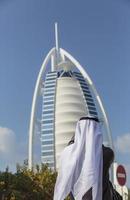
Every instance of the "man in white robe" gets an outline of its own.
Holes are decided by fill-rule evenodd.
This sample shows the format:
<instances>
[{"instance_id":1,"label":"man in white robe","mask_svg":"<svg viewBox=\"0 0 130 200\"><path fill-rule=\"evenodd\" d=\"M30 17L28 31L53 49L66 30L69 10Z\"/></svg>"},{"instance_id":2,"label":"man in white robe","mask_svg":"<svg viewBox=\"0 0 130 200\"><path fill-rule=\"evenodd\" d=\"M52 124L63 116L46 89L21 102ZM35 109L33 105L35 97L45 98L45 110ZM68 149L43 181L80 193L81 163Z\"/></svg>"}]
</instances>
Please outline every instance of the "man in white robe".
<instances>
[{"instance_id":1,"label":"man in white robe","mask_svg":"<svg viewBox=\"0 0 130 200\"><path fill-rule=\"evenodd\" d=\"M76 129L74 143L66 147L61 154L60 161L59 170L54 193L54 200L64 200L70 192L73 194L75 200L102 200L102 141L102 135L99 121L95 118L85 117L79 120L77 124Z\"/></svg>"}]
</instances>

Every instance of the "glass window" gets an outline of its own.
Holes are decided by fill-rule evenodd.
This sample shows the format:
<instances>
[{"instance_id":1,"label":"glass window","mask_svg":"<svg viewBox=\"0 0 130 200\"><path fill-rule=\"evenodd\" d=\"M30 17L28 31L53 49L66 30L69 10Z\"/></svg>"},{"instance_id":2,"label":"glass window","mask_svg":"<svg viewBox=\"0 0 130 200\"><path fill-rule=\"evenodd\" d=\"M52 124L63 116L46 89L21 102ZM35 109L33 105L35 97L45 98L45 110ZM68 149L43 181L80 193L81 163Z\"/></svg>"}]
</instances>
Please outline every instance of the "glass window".
<instances>
[{"instance_id":1,"label":"glass window","mask_svg":"<svg viewBox=\"0 0 130 200\"><path fill-rule=\"evenodd\" d=\"M43 98L43 103L45 101L49 101L50 100L54 101L54 96L46 97L45 95Z\"/></svg>"},{"instance_id":2,"label":"glass window","mask_svg":"<svg viewBox=\"0 0 130 200\"><path fill-rule=\"evenodd\" d=\"M57 72L48 72L46 76L57 76Z\"/></svg>"},{"instance_id":3,"label":"glass window","mask_svg":"<svg viewBox=\"0 0 130 200\"><path fill-rule=\"evenodd\" d=\"M43 132L41 136L41 141L46 140L53 140L54 139L52 134L47 135L43 135Z\"/></svg>"},{"instance_id":4,"label":"glass window","mask_svg":"<svg viewBox=\"0 0 130 200\"><path fill-rule=\"evenodd\" d=\"M95 106L95 104L90 102L87 102L88 105L96 107Z\"/></svg>"},{"instance_id":5,"label":"glass window","mask_svg":"<svg viewBox=\"0 0 130 200\"><path fill-rule=\"evenodd\" d=\"M45 113L46 114L53 114L53 110L46 110L46 112L43 108L43 117Z\"/></svg>"},{"instance_id":6,"label":"glass window","mask_svg":"<svg viewBox=\"0 0 130 200\"><path fill-rule=\"evenodd\" d=\"M82 87L83 92L90 94L91 94L89 90L86 88L84 88Z\"/></svg>"},{"instance_id":7,"label":"glass window","mask_svg":"<svg viewBox=\"0 0 130 200\"><path fill-rule=\"evenodd\" d=\"M82 78L77 78L81 85L82 84L87 84L86 81Z\"/></svg>"},{"instance_id":8,"label":"glass window","mask_svg":"<svg viewBox=\"0 0 130 200\"><path fill-rule=\"evenodd\" d=\"M46 111L44 112L48 111L51 111L51 113L54 113L54 107L52 108L44 107L42 110L42 112Z\"/></svg>"},{"instance_id":9,"label":"glass window","mask_svg":"<svg viewBox=\"0 0 130 200\"><path fill-rule=\"evenodd\" d=\"M54 107L54 105L44 105L43 103L43 110L44 108L49 109L53 109Z\"/></svg>"},{"instance_id":10,"label":"glass window","mask_svg":"<svg viewBox=\"0 0 130 200\"><path fill-rule=\"evenodd\" d=\"M77 76L81 76L82 78L82 74L78 72L74 72L75 75Z\"/></svg>"},{"instance_id":11,"label":"glass window","mask_svg":"<svg viewBox=\"0 0 130 200\"><path fill-rule=\"evenodd\" d=\"M54 143L54 141L53 140L49 140L47 141L42 141L42 145L49 145Z\"/></svg>"},{"instance_id":12,"label":"glass window","mask_svg":"<svg viewBox=\"0 0 130 200\"><path fill-rule=\"evenodd\" d=\"M43 124L48 124L53 123L54 120L52 119L48 119L50 120L42 120L42 124L45 125ZM43 123L43 121L44 121L44 122Z\"/></svg>"},{"instance_id":13,"label":"glass window","mask_svg":"<svg viewBox=\"0 0 130 200\"><path fill-rule=\"evenodd\" d=\"M53 76L57 76L57 73L52 72L48 72L46 76L49 77Z\"/></svg>"},{"instance_id":14,"label":"glass window","mask_svg":"<svg viewBox=\"0 0 130 200\"><path fill-rule=\"evenodd\" d=\"M96 111L96 109L97 108L93 107L88 106L88 109L94 111Z\"/></svg>"},{"instance_id":15,"label":"glass window","mask_svg":"<svg viewBox=\"0 0 130 200\"><path fill-rule=\"evenodd\" d=\"M97 115L97 112L91 111L88 112L93 115Z\"/></svg>"},{"instance_id":16,"label":"glass window","mask_svg":"<svg viewBox=\"0 0 130 200\"><path fill-rule=\"evenodd\" d=\"M47 96L48 97L49 96L53 96L54 98L55 91L51 92L44 92L43 97L43 98Z\"/></svg>"},{"instance_id":17,"label":"glass window","mask_svg":"<svg viewBox=\"0 0 130 200\"><path fill-rule=\"evenodd\" d=\"M57 77L57 73L47 73L46 77Z\"/></svg>"},{"instance_id":18,"label":"glass window","mask_svg":"<svg viewBox=\"0 0 130 200\"><path fill-rule=\"evenodd\" d=\"M88 86L84 84L85 85L81 84L81 87L85 89L89 90Z\"/></svg>"},{"instance_id":19,"label":"glass window","mask_svg":"<svg viewBox=\"0 0 130 200\"><path fill-rule=\"evenodd\" d=\"M55 86L55 82L54 84L45 84L44 88L53 88Z\"/></svg>"},{"instance_id":20,"label":"glass window","mask_svg":"<svg viewBox=\"0 0 130 200\"><path fill-rule=\"evenodd\" d=\"M51 117L47 118L44 117L43 119L42 117L41 124L50 124L51 122L51 125L54 121L54 118Z\"/></svg>"},{"instance_id":21,"label":"glass window","mask_svg":"<svg viewBox=\"0 0 130 200\"><path fill-rule=\"evenodd\" d=\"M42 146L42 152L46 152L46 150L50 150L50 151L54 149L54 146Z\"/></svg>"},{"instance_id":22,"label":"glass window","mask_svg":"<svg viewBox=\"0 0 130 200\"><path fill-rule=\"evenodd\" d=\"M80 75L75 75L76 79L79 79L84 80L84 78Z\"/></svg>"},{"instance_id":23,"label":"glass window","mask_svg":"<svg viewBox=\"0 0 130 200\"><path fill-rule=\"evenodd\" d=\"M47 81L56 80L57 77L55 76L53 77L46 77L45 83Z\"/></svg>"},{"instance_id":24,"label":"glass window","mask_svg":"<svg viewBox=\"0 0 130 200\"><path fill-rule=\"evenodd\" d=\"M42 125L42 130L47 129L52 129L53 128L53 124L42 124L41 127Z\"/></svg>"},{"instance_id":25,"label":"glass window","mask_svg":"<svg viewBox=\"0 0 130 200\"><path fill-rule=\"evenodd\" d=\"M53 87L49 88L44 87L43 92L45 91L46 93L46 91L49 92L53 92L55 89L54 85Z\"/></svg>"},{"instance_id":26,"label":"glass window","mask_svg":"<svg viewBox=\"0 0 130 200\"><path fill-rule=\"evenodd\" d=\"M41 127L41 132L48 131L53 131L53 127L51 128L47 128Z\"/></svg>"},{"instance_id":27,"label":"glass window","mask_svg":"<svg viewBox=\"0 0 130 200\"><path fill-rule=\"evenodd\" d=\"M42 132L42 136L46 135L47 134L48 135L53 133L53 130L43 130Z\"/></svg>"},{"instance_id":28,"label":"glass window","mask_svg":"<svg viewBox=\"0 0 130 200\"><path fill-rule=\"evenodd\" d=\"M42 156L46 156L53 155L54 152L53 151L49 151L47 152L42 152Z\"/></svg>"},{"instance_id":29,"label":"glass window","mask_svg":"<svg viewBox=\"0 0 130 200\"><path fill-rule=\"evenodd\" d=\"M85 97L86 101L89 102L94 102L92 98Z\"/></svg>"},{"instance_id":30,"label":"glass window","mask_svg":"<svg viewBox=\"0 0 130 200\"><path fill-rule=\"evenodd\" d=\"M47 80L46 79L45 84L51 84L52 82L52 84L55 83L56 83L56 79L52 80Z\"/></svg>"},{"instance_id":31,"label":"glass window","mask_svg":"<svg viewBox=\"0 0 130 200\"><path fill-rule=\"evenodd\" d=\"M85 97L91 97L92 99L92 95L90 94L86 94L88 93L84 92Z\"/></svg>"},{"instance_id":32,"label":"glass window","mask_svg":"<svg viewBox=\"0 0 130 200\"><path fill-rule=\"evenodd\" d=\"M52 115L42 115L42 121L46 120L47 119L53 119L54 115L50 114Z\"/></svg>"},{"instance_id":33,"label":"glass window","mask_svg":"<svg viewBox=\"0 0 130 200\"><path fill-rule=\"evenodd\" d=\"M51 105L49 104L53 105L54 104L54 100L48 101L44 100L43 103L45 105Z\"/></svg>"}]
</instances>

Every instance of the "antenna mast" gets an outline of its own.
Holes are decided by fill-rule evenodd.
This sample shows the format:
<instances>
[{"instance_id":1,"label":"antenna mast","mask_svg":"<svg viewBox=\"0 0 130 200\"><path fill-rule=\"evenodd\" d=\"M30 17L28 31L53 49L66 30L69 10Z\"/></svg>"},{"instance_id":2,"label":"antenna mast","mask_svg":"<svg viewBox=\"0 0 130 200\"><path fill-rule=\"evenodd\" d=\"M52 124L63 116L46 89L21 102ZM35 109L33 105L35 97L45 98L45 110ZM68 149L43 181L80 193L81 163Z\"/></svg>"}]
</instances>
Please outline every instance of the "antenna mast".
<instances>
[{"instance_id":1,"label":"antenna mast","mask_svg":"<svg viewBox=\"0 0 130 200\"><path fill-rule=\"evenodd\" d=\"M59 47L58 34L58 23L56 21L55 26L55 40L56 50L59 51Z\"/></svg>"}]
</instances>

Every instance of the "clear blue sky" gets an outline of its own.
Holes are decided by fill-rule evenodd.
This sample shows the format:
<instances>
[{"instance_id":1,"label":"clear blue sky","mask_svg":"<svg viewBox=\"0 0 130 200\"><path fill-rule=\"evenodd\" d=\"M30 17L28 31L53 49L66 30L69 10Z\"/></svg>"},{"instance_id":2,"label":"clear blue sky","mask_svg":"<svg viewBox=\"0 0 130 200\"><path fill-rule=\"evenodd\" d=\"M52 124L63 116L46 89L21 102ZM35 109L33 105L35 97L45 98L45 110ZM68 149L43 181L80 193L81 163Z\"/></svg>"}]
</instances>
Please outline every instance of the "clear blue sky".
<instances>
[{"instance_id":1,"label":"clear blue sky","mask_svg":"<svg viewBox=\"0 0 130 200\"><path fill-rule=\"evenodd\" d=\"M16 160L19 162L27 157L27 145L29 121L33 91L36 79L42 62L46 54L54 45L54 22L57 21L60 27L60 45L74 56L85 68L93 80L102 98L107 111L115 144L116 144L117 153L116 157L119 163L127 165L126 166L130 174L130 4L129 0L64 0L14 0L0 0L0 137L2 145L0 149L0 169L3 169L8 163L12 168L15 164ZM14 138L12 143L15 148L7 152L5 150L4 144L9 148L10 138ZM9 140L7 143L6 138ZM130 184L130 180L127 182Z\"/></svg>"}]
</instances>

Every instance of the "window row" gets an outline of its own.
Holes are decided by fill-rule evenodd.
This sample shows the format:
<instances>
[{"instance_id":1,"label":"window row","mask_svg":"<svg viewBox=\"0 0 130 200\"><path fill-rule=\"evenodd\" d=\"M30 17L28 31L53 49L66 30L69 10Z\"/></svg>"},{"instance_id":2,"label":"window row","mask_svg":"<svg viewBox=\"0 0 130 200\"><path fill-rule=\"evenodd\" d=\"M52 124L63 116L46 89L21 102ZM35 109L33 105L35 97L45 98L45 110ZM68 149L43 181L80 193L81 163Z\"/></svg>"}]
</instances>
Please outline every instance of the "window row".
<instances>
[{"instance_id":1,"label":"window row","mask_svg":"<svg viewBox=\"0 0 130 200\"><path fill-rule=\"evenodd\" d=\"M54 107L52 108L44 107L46 108L42 108L42 113L48 114L49 113L54 113Z\"/></svg>"},{"instance_id":2,"label":"window row","mask_svg":"<svg viewBox=\"0 0 130 200\"><path fill-rule=\"evenodd\" d=\"M46 152L42 152L42 156L50 156L54 155L54 151L48 151Z\"/></svg>"},{"instance_id":3,"label":"window row","mask_svg":"<svg viewBox=\"0 0 130 200\"><path fill-rule=\"evenodd\" d=\"M46 76L48 77L53 76L57 76L57 72L56 71L54 72L48 72Z\"/></svg>"},{"instance_id":4,"label":"window row","mask_svg":"<svg viewBox=\"0 0 130 200\"><path fill-rule=\"evenodd\" d=\"M42 125L47 124L53 123L55 121L52 119L48 119L46 120L42 119L41 122L42 120Z\"/></svg>"},{"instance_id":5,"label":"window row","mask_svg":"<svg viewBox=\"0 0 130 200\"><path fill-rule=\"evenodd\" d=\"M43 103L43 111L45 109L46 110L50 109L54 109L54 105L53 104L51 105L47 104L49 105L44 105Z\"/></svg>"},{"instance_id":6,"label":"window row","mask_svg":"<svg viewBox=\"0 0 130 200\"><path fill-rule=\"evenodd\" d=\"M95 104L90 102L87 102L87 105L94 106L95 108Z\"/></svg>"},{"instance_id":7,"label":"window row","mask_svg":"<svg viewBox=\"0 0 130 200\"><path fill-rule=\"evenodd\" d=\"M49 130L44 130L42 131L42 135L46 135L53 134L53 129Z\"/></svg>"},{"instance_id":8,"label":"window row","mask_svg":"<svg viewBox=\"0 0 130 200\"><path fill-rule=\"evenodd\" d=\"M91 111L89 111L90 114L95 115L97 116L97 112Z\"/></svg>"},{"instance_id":9,"label":"window row","mask_svg":"<svg viewBox=\"0 0 130 200\"><path fill-rule=\"evenodd\" d=\"M41 141L46 140L53 140L54 138L53 134L50 134L46 133L49 135L44 135L44 133L42 133L41 137Z\"/></svg>"},{"instance_id":10,"label":"window row","mask_svg":"<svg viewBox=\"0 0 130 200\"><path fill-rule=\"evenodd\" d=\"M55 94L55 91L51 92L45 91L44 90L43 97L48 97L53 96L54 98Z\"/></svg>"},{"instance_id":11,"label":"window row","mask_svg":"<svg viewBox=\"0 0 130 200\"><path fill-rule=\"evenodd\" d=\"M42 115L42 121L46 120L47 119L53 119L54 118L54 114L50 113L52 114L46 115Z\"/></svg>"},{"instance_id":12,"label":"window row","mask_svg":"<svg viewBox=\"0 0 130 200\"><path fill-rule=\"evenodd\" d=\"M85 79L80 75L76 75L78 74L75 75L76 79L81 80L81 81Z\"/></svg>"},{"instance_id":13,"label":"window row","mask_svg":"<svg viewBox=\"0 0 130 200\"><path fill-rule=\"evenodd\" d=\"M49 110L45 109L47 110L43 109L42 115L44 115L42 117L46 115L46 114L50 115L48 114L54 114L53 110Z\"/></svg>"},{"instance_id":14,"label":"window row","mask_svg":"<svg viewBox=\"0 0 130 200\"><path fill-rule=\"evenodd\" d=\"M49 83L51 84L45 83L44 88L51 88L55 86L56 85L54 81L54 83Z\"/></svg>"},{"instance_id":15,"label":"window row","mask_svg":"<svg viewBox=\"0 0 130 200\"><path fill-rule=\"evenodd\" d=\"M49 140L47 141L41 141L41 144L44 145L51 145L55 142L53 140Z\"/></svg>"},{"instance_id":16,"label":"window row","mask_svg":"<svg viewBox=\"0 0 130 200\"><path fill-rule=\"evenodd\" d=\"M82 84L87 84L86 81L82 78L77 78L81 85Z\"/></svg>"},{"instance_id":17,"label":"window row","mask_svg":"<svg viewBox=\"0 0 130 200\"><path fill-rule=\"evenodd\" d=\"M44 95L44 92L51 92L55 91L55 87L53 86L49 88L44 87L43 93Z\"/></svg>"},{"instance_id":18,"label":"window row","mask_svg":"<svg viewBox=\"0 0 130 200\"><path fill-rule=\"evenodd\" d=\"M85 88L81 86L84 93L85 92L89 94L91 94L89 89Z\"/></svg>"},{"instance_id":19,"label":"window row","mask_svg":"<svg viewBox=\"0 0 130 200\"><path fill-rule=\"evenodd\" d=\"M89 87L88 86L84 84L80 84L83 89L87 89L89 92Z\"/></svg>"},{"instance_id":20,"label":"window row","mask_svg":"<svg viewBox=\"0 0 130 200\"><path fill-rule=\"evenodd\" d=\"M85 98L87 102L94 102L94 100L93 99L89 97L90 98L86 97Z\"/></svg>"},{"instance_id":21,"label":"window row","mask_svg":"<svg viewBox=\"0 0 130 200\"><path fill-rule=\"evenodd\" d=\"M51 79L56 79L57 78L57 74L47 74L46 76L46 80Z\"/></svg>"},{"instance_id":22,"label":"window row","mask_svg":"<svg viewBox=\"0 0 130 200\"><path fill-rule=\"evenodd\" d=\"M56 83L56 79L52 79L54 80L45 80L45 84L47 84Z\"/></svg>"},{"instance_id":23,"label":"window row","mask_svg":"<svg viewBox=\"0 0 130 200\"><path fill-rule=\"evenodd\" d=\"M56 80L57 76L55 77L46 77L45 82L48 81L52 81Z\"/></svg>"},{"instance_id":24,"label":"window row","mask_svg":"<svg viewBox=\"0 0 130 200\"><path fill-rule=\"evenodd\" d=\"M54 146L42 146L42 152L45 152L49 150L49 151L53 151L54 150Z\"/></svg>"},{"instance_id":25,"label":"window row","mask_svg":"<svg viewBox=\"0 0 130 200\"><path fill-rule=\"evenodd\" d=\"M47 101L45 100L44 99L43 104L46 105L54 104L54 100Z\"/></svg>"},{"instance_id":26,"label":"window row","mask_svg":"<svg viewBox=\"0 0 130 200\"><path fill-rule=\"evenodd\" d=\"M88 106L88 108L91 112L92 109L92 111L96 111L96 109L97 108L93 107Z\"/></svg>"},{"instance_id":27,"label":"window row","mask_svg":"<svg viewBox=\"0 0 130 200\"><path fill-rule=\"evenodd\" d=\"M47 73L47 76L49 76L53 74L54 76L54 74L57 75L57 71L52 71L54 72L50 71Z\"/></svg>"},{"instance_id":28,"label":"window row","mask_svg":"<svg viewBox=\"0 0 130 200\"><path fill-rule=\"evenodd\" d=\"M81 73L77 72L72 73L76 76L83 77Z\"/></svg>"},{"instance_id":29,"label":"window row","mask_svg":"<svg viewBox=\"0 0 130 200\"><path fill-rule=\"evenodd\" d=\"M53 129L54 125L52 124L42 124L41 127L42 130L49 129Z\"/></svg>"},{"instance_id":30,"label":"window row","mask_svg":"<svg viewBox=\"0 0 130 200\"><path fill-rule=\"evenodd\" d=\"M49 96L48 98L48 96L44 96L43 98L43 102L46 101L48 101L53 100L54 102L54 94L53 96Z\"/></svg>"},{"instance_id":31,"label":"window row","mask_svg":"<svg viewBox=\"0 0 130 200\"><path fill-rule=\"evenodd\" d=\"M85 92L83 92L85 97L88 97L92 98L91 92L90 94L89 94Z\"/></svg>"}]
</instances>

